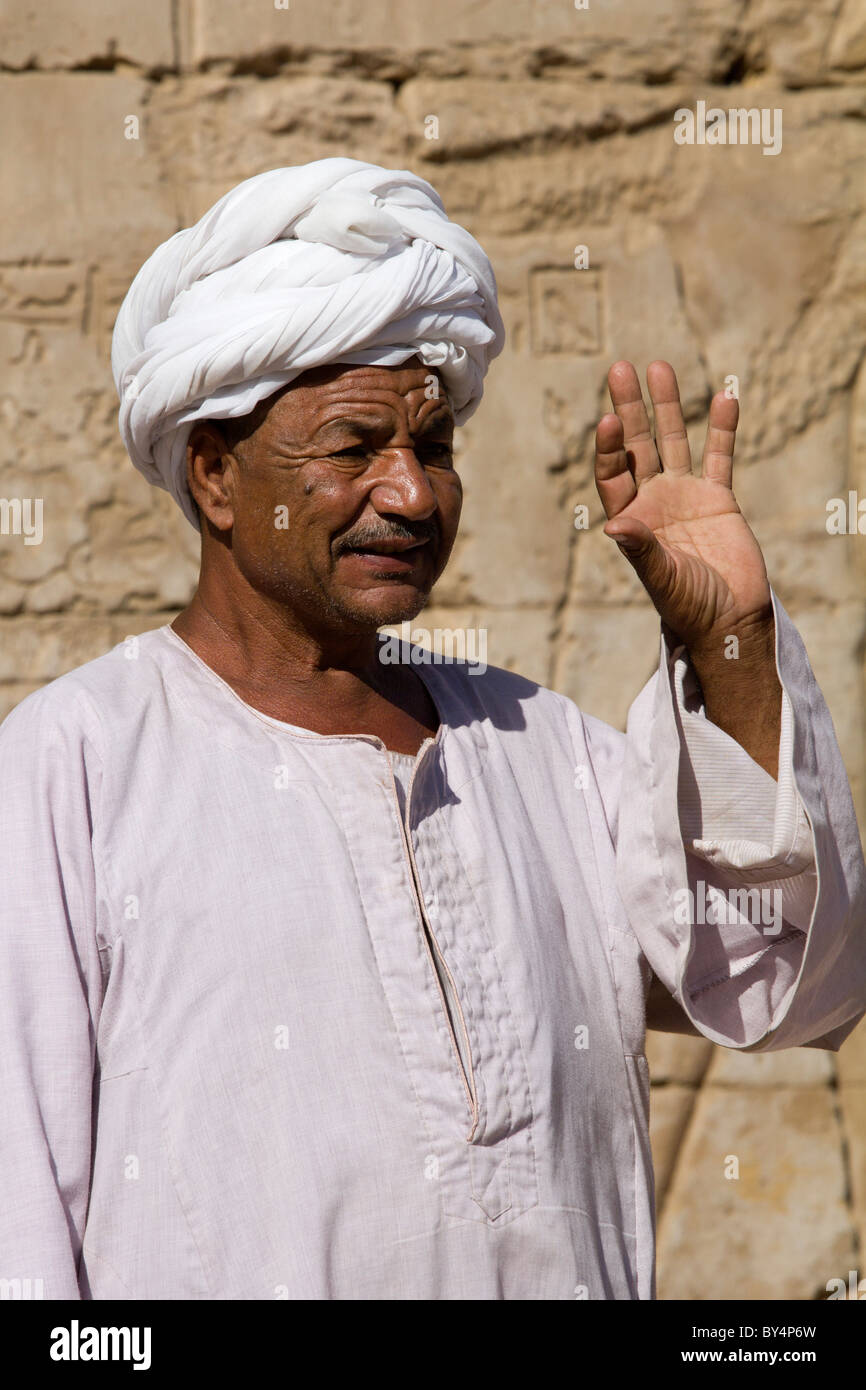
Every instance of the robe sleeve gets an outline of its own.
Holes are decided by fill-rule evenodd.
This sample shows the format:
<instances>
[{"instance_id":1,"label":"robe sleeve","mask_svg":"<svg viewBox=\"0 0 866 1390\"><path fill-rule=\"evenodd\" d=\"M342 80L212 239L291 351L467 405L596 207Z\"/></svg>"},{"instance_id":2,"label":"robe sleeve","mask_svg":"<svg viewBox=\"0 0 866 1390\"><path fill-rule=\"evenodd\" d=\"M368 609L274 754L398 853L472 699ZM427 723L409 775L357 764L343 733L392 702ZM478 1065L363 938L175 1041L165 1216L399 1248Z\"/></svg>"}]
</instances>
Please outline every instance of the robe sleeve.
<instances>
[{"instance_id":1,"label":"robe sleeve","mask_svg":"<svg viewBox=\"0 0 866 1390\"><path fill-rule=\"evenodd\" d=\"M777 782L732 739L705 718L697 683L684 650L663 630L660 667L630 708L622 763L616 843L618 885L632 928L648 963L699 1033L720 1045L763 1052L805 1044L836 1050L866 1011L866 871L848 782L829 713L796 630L774 593L777 668L784 693Z\"/></svg>"},{"instance_id":2,"label":"robe sleeve","mask_svg":"<svg viewBox=\"0 0 866 1390\"><path fill-rule=\"evenodd\" d=\"M32 1298L80 1299L78 1272L89 1195L96 1027L102 990L102 971L96 931L96 884L91 844L91 799L99 785L98 763L76 720L76 696L64 688L63 708L58 708L58 692L50 687L25 699L0 726L0 1092L3 1106L0 1151L0 1278L20 1281Z\"/></svg>"}]
</instances>

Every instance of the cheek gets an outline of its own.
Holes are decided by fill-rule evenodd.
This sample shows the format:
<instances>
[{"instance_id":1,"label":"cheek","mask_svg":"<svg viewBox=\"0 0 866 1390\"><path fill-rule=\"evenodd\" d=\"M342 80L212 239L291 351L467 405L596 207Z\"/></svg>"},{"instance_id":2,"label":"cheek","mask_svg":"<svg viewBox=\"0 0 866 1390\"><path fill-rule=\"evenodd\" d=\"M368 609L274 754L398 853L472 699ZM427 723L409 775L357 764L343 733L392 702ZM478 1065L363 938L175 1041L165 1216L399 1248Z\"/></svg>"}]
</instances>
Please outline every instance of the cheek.
<instances>
[{"instance_id":1,"label":"cheek","mask_svg":"<svg viewBox=\"0 0 866 1390\"><path fill-rule=\"evenodd\" d=\"M296 561L305 560L309 567L318 570L331 565L333 538L356 519L361 503L353 480L311 465L299 471L290 494L286 499L287 528L277 534L290 542Z\"/></svg>"},{"instance_id":2,"label":"cheek","mask_svg":"<svg viewBox=\"0 0 866 1390\"><path fill-rule=\"evenodd\" d=\"M461 513L463 493L461 480L456 473L442 474L435 482L434 487L443 528L443 538L454 539Z\"/></svg>"}]
</instances>

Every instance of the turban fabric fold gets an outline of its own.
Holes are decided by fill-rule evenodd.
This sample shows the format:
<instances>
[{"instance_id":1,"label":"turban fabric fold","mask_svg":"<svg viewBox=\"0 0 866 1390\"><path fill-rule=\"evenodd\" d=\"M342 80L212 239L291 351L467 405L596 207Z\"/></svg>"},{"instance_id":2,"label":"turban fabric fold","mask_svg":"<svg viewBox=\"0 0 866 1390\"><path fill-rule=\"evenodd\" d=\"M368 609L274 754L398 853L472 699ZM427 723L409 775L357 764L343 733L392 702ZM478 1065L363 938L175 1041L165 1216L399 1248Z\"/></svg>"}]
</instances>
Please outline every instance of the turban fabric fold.
<instances>
[{"instance_id":1,"label":"turban fabric fold","mask_svg":"<svg viewBox=\"0 0 866 1390\"><path fill-rule=\"evenodd\" d=\"M179 232L157 248L139 271L120 308L113 333L112 368L120 400L119 426L131 460L149 481L170 491L195 527L200 521L186 482L186 446L193 421L245 416L262 400L311 368L332 362L398 365L414 355L440 371L458 425L468 419L480 402L486 368L505 343L495 279L488 257L468 231L448 218L438 194L428 182L406 170L390 170L350 158L328 158L300 166L274 169L244 181L217 202L194 226Z\"/></svg>"}]
</instances>

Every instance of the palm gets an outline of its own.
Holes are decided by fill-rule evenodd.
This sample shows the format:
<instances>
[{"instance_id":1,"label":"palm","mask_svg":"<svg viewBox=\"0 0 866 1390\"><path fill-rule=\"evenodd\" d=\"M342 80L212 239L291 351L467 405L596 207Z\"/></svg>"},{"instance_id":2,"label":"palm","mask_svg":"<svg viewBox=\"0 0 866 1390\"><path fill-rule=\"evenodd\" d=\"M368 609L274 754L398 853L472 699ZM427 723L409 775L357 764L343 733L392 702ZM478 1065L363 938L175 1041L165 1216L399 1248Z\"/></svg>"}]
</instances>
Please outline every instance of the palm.
<instances>
[{"instance_id":1,"label":"palm","mask_svg":"<svg viewBox=\"0 0 866 1390\"><path fill-rule=\"evenodd\" d=\"M598 427L596 481L609 521L604 531L620 542L634 541L640 548L629 556L660 615L687 646L712 640L734 629L743 630L766 615L772 601L761 551L730 490L738 402L720 395L713 398L701 478L694 475L680 406L675 373L666 363L653 363L647 374L655 410L658 451L652 437L636 374L630 364L618 363L609 374L611 396L618 414L605 416Z\"/></svg>"}]
</instances>

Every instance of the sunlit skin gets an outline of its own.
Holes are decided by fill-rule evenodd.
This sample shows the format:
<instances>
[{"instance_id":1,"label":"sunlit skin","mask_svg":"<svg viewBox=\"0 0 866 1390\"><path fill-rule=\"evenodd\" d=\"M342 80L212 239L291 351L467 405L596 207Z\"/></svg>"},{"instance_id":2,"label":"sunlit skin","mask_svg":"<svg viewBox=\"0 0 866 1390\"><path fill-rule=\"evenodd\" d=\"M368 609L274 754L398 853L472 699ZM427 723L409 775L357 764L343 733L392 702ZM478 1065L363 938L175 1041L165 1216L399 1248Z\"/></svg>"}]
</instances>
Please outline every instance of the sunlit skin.
<instances>
[{"instance_id":1,"label":"sunlit skin","mask_svg":"<svg viewBox=\"0 0 866 1390\"><path fill-rule=\"evenodd\" d=\"M231 451L218 422L197 424L189 439L187 463L188 484L202 514L202 561L198 590L172 627L248 703L270 715L321 733L375 734L395 751L413 753L439 728L437 711L417 671L407 666L382 666L377 657L377 628L415 618L449 559L460 519L463 492L452 458L454 420L445 391L431 395L431 370L416 358L399 367L330 365L307 373L265 405L254 431ZM288 508L287 530L274 525L280 507ZM379 554L357 554L351 546L377 547Z\"/></svg>"},{"instance_id":2,"label":"sunlit skin","mask_svg":"<svg viewBox=\"0 0 866 1390\"><path fill-rule=\"evenodd\" d=\"M782 691L775 665L775 628L769 583L760 547L738 507L731 486L739 401L719 392L711 401L701 476L694 474L674 370L667 362L655 361L647 369L647 381L653 405L656 441L653 437L636 370L623 360L612 366L607 379L614 411L601 419L596 436L596 484L609 521L603 530L623 548L660 615L686 647L701 684L707 717L731 736L775 779L781 721ZM736 660L725 653L737 649ZM737 638L736 648L725 639Z\"/></svg>"}]
</instances>

